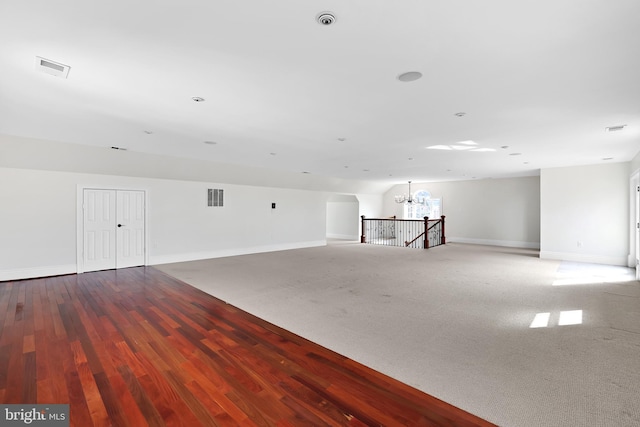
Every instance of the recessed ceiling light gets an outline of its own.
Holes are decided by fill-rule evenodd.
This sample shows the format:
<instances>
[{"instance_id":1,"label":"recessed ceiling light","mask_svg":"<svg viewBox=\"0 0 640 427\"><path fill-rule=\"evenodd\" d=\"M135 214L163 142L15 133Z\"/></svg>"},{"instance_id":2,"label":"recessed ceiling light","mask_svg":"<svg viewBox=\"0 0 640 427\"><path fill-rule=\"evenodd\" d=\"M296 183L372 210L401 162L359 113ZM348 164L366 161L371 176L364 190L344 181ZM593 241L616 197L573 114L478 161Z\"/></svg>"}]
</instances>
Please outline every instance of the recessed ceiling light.
<instances>
[{"instance_id":1,"label":"recessed ceiling light","mask_svg":"<svg viewBox=\"0 0 640 427\"><path fill-rule=\"evenodd\" d=\"M70 66L66 65L53 61L37 56L36 57L36 63L35 61L36 70L48 74L66 79L70 70Z\"/></svg>"},{"instance_id":2,"label":"recessed ceiling light","mask_svg":"<svg viewBox=\"0 0 640 427\"><path fill-rule=\"evenodd\" d=\"M339 140L338 141L344 142L345 140L346 142L346 138L342 137L337 139Z\"/></svg>"},{"instance_id":3,"label":"recessed ceiling light","mask_svg":"<svg viewBox=\"0 0 640 427\"><path fill-rule=\"evenodd\" d=\"M204 98L200 97L192 97L192 100L196 102L204 102L205 100Z\"/></svg>"},{"instance_id":4,"label":"recessed ceiling light","mask_svg":"<svg viewBox=\"0 0 640 427\"><path fill-rule=\"evenodd\" d=\"M606 132L610 132L619 131L623 130L627 125L626 124L624 125L620 125L607 127L605 128Z\"/></svg>"},{"instance_id":5,"label":"recessed ceiling light","mask_svg":"<svg viewBox=\"0 0 640 427\"><path fill-rule=\"evenodd\" d=\"M114 150L127 151L127 149L125 148L114 146L109 147Z\"/></svg>"},{"instance_id":6,"label":"recessed ceiling light","mask_svg":"<svg viewBox=\"0 0 640 427\"><path fill-rule=\"evenodd\" d=\"M522 154L523 153L511 153L508 155L513 156L518 156Z\"/></svg>"},{"instance_id":7,"label":"recessed ceiling light","mask_svg":"<svg viewBox=\"0 0 640 427\"><path fill-rule=\"evenodd\" d=\"M508 145L504 145L499 148L505 149L507 149L510 147Z\"/></svg>"},{"instance_id":8,"label":"recessed ceiling light","mask_svg":"<svg viewBox=\"0 0 640 427\"><path fill-rule=\"evenodd\" d=\"M414 159L411 157L407 159L410 161L411 161Z\"/></svg>"},{"instance_id":9,"label":"recessed ceiling light","mask_svg":"<svg viewBox=\"0 0 640 427\"><path fill-rule=\"evenodd\" d=\"M398 80L404 82L411 82L419 79L422 77L422 73L421 73L417 71L409 71L411 72L407 72L400 74L397 78Z\"/></svg>"},{"instance_id":10,"label":"recessed ceiling light","mask_svg":"<svg viewBox=\"0 0 640 427\"><path fill-rule=\"evenodd\" d=\"M606 158L602 158L602 160L606 161L614 159L611 157L604 157Z\"/></svg>"},{"instance_id":11,"label":"recessed ceiling light","mask_svg":"<svg viewBox=\"0 0 640 427\"><path fill-rule=\"evenodd\" d=\"M466 113L464 112L460 112L453 114L457 117L462 117L466 115Z\"/></svg>"},{"instance_id":12,"label":"recessed ceiling light","mask_svg":"<svg viewBox=\"0 0 640 427\"><path fill-rule=\"evenodd\" d=\"M344 168L348 168L350 167L345 165Z\"/></svg>"},{"instance_id":13,"label":"recessed ceiling light","mask_svg":"<svg viewBox=\"0 0 640 427\"><path fill-rule=\"evenodd\" d=\"M204 144L212 145L216 145L217 143L216 141L206 140L208 141L204 141Z\"/></svg>"},{"instance_id":14,"label":"recessed ceiling light","mask_svg":"<svg viewBox=\"0 0 640 427\"><path fill-rule=\"evenodd\" d=\"M363 169L364 172L368 172L371 170L367 169Z\"/></svg>"},{"instance_id":15,"label":"recessed ceiling light","mask_svg":"<svg viewBox=\"0 0 640 427\"><path fill-rule=\"evenodd\" d=\"M143 132L148 135L153 134L153 132L148 130L144 130Z\"/></svg>"},{"instance_id":16,"label":"recessed ceiling light","mask_svg":"<svg viewBox=\"0 0 640 427\"><path fill-rule=\"evenodd\" d=\"M306 171L301 172L304 174L310 174L310 172Z\"/></svg>"},{"instance_id":17,"label":"recessed ceiling light","mask_svg":"<svg viewBox=\"0 0 640 427\"><path fill-rule=\"evenodd\" d=\"M316 17L316 21L320 24L324 26L328 26L334 24L336 20L336 19L335 15L331 12L320 12Z\"/></svg>"},{"instance_id":18,"label":"recessed ceiling light","mask_svg":"<svg viewBox=\"0 0 640 427\"><path fill-rule=\"evenodd\" d=\"M278 155L276 154L278 153L273 152L268 153L272 156Z\"/></svg>"}]
</instances>

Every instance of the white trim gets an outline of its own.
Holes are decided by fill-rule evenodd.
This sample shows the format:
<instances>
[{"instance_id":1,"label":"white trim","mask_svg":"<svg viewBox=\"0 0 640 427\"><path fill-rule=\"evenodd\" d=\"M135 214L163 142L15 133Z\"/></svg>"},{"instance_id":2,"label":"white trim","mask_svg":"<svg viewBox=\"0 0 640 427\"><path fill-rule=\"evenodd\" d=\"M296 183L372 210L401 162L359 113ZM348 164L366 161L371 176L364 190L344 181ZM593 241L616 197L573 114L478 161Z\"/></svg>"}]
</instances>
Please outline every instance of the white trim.
<instances>
[{"instance_id":1,"label":"white trim","mask_svg":"<svg viewBox=\"0 0 640 427\"><path fill-rule=\"evenodd\" d=\"M335 234L333 234L332 232L331 234L327 234L327 238L337 239L350 240L360 240L360 236L358 235Z\"/></svg>"},{"instance_id":2,"label":"white trim","mask_svg":"<svg viewBox=\"0 0 640 427\"><path fill-rule=\"evenodd\" d=\"M148 265L155 265L199 260L252 254L305 248L323 246L327 245L326 239L325 240L312 241L274 245L268 245L243 248L226 249L214 251L194 252L168 255L152 256Z\"/></svg>"},{"instance_id":3,"label":"white trim","mask_svg":"<svg viewBox=\"0 0 640 427\"><path fill-rule=\"evenodd\" d=\"M560 252L540 251L540 259L552 259L557 260L581 262L611 265L627 266L627 261L626 256L608 256L588 254L582 254L566 252Z\"/></svg>"},{"instance_id":4,"label":"white trim","mask_svg":"<svg viewBox=\"0 0 640 427\"><path fill-rule=\"evenodd\" d=\"M637 256L636 251L636 237L637 239L636 220L637 216L636 209L636 198L637 192L636 188L640 183L640 172L636 171L630 175L629 194L630 194L629 213L629 252L627 258L627 266L631 268L636 268L636 260Z\"/></svg>"},{"instance_id":5,"label":"white trim","mask_svg":"<svg viewBox=\"0 0 640 427\"><path fill-rule=\"evenodd\" d=\"M14 269L0 270L0 281L18 280L25 279L72 274L76 274L76 265L72 264L66 265L48 266L40 267L22 268Z\"/></svg>"},{"instance_id":6,"label":"white trim","mask_svg":"<svg viewBox=\"0 0 640 427\"><path fill-rule=\"evenodd\" d=\"M446 236L446 241L450 243L463 243L494 246L509 247L532 249L540 249L540 242L511 241L502 240L482 239L476 239L460 237L452 237Z\"/></svg>"}]
</instances>

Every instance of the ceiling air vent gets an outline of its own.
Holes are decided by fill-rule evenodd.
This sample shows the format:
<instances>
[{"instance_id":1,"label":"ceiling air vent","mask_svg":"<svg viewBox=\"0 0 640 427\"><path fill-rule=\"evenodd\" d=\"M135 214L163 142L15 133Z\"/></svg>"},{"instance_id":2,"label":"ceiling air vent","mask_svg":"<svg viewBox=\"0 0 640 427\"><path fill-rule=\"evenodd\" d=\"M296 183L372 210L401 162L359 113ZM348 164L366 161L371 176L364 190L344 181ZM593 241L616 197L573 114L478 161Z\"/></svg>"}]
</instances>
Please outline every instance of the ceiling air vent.
<instances>
[{"instance_id":1,"label":"ceiling air vent","mask_svg":"<svg viewBox=\"0 0 640 427\"><path fill-rule=\"evenodd\" d=\"M45 73L66 79L70 70L70 66L65 65L60 63L36 56L36 63L35 61L36 70Z\"/></svg>"}]
</instances>

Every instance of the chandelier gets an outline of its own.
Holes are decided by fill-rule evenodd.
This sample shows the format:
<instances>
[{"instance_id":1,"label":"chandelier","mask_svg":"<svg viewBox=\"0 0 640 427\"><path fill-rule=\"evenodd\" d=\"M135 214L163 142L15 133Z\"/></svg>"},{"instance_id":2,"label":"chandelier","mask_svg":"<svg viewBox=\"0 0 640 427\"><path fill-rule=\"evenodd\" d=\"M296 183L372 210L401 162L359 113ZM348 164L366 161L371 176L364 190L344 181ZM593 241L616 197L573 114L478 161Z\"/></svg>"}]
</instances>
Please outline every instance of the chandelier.
<instances>
[{"instance_id":1,"label":"chandelier","mask_svg":"<svg viewBox=\"0 0 640 427\"><path fill-rule=\"evenodd\" d=\"M408 196L407 194L403 195L396 195L395 198L395 202L400 203L402 203L410 205L414 203L421 204L425 201L424 200L423 198L414 199L412 195L411 188L411 181L408 181L409 190L408 192Z\"/></svg>"}]
</instances>

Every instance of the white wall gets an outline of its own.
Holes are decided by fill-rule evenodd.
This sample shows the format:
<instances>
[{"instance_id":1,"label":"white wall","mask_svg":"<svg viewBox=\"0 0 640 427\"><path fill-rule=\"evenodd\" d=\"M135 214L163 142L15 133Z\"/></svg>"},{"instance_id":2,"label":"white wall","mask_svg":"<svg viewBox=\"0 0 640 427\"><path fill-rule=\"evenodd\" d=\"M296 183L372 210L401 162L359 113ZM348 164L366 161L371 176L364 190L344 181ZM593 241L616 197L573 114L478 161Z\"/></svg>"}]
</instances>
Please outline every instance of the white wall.
<instances>
[{"instance_id":1,"label":"white wall","mask_svg":"<svg viewBox=\"0 0 640 427\"><path fill-rule=\"evenodd\" d=\"M272 169L217 163L211 153L205 154L201 160L177 158L133 151L123 151L113 150L108 147L98 147L25 138L0 134L0 167L123 176L192 181L227 183L278 188L287 188L348 194L380 194L388 189L389 185L370 181L341 179L297 172L286 172Z\"/></svg>"},{"instance_id":2,"label":"white wall","mask_svg":"<svg viewBox=\"0 0 640 427\"><path fill-rule=\"evenodd\" d=\"M154 264L230 255L322 245L326 244L326 192L199 182L6 168L0 168L0 221L3 225L0 240L0 281L48 275L72 273L76 271L77 217L78 187L140 189L147 191L148 217L149 264ZM225 206L221 208L206 207L207 188L223 188L225 192ZM271 202L276 202L276 209L271 209Z\"/></svg>"},{"instance_id":3,"label":"white wall","mask_svg":"<svg viewBox=\"0 0 640 427\"><path fill-rule=\"evenodd\" d=\"M629 170L632 175L636 171L640 170L640 153L639 151L636 155L630 162Z\"/></svg>"},{"instance_id":4,"label":"white wall","mask_svg":"<svg viewBox=\"0 0 640 427\"><path fill-rule=\"evenodd\" d=\"M425 190L430 192L432 198L442 198L445 218L445 234L448 242L459 242L531 248L539 248L540 240L540 177L531 177L431 183L412 183L412 191ZM407 193L408 184L396 185L384 194L384 216L395 216L402 218L403 206L394 202L394 195Z\"/></svg>"},{"instance_id":5,"label":"white wall","mask_svg":"<svg viewBox=\"0 0 640 427\"><path fill-rule=\"evenodd\" d=\"M332 195L327 202L327 237L340 239L359 240L359 203L357 198L352 195Z\"/></svg>"},{"instance_id":6,"label":"white wall","mask_svg":"<svg viewBox=\"0 0 640 427\"><path fill-rule=\"evenodd\" d=\"M629 163L613 163L608 164L573 167L542 169L541 177L541 258L548 258L621 265L627 265L627 254L629 247Z\"/></svg>"}]
</instances>

